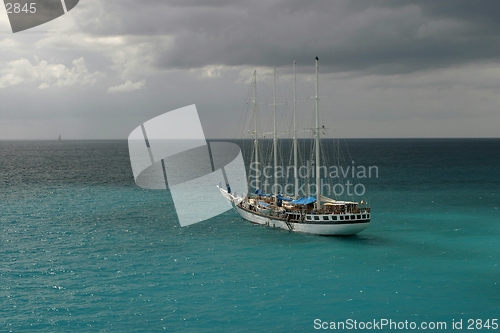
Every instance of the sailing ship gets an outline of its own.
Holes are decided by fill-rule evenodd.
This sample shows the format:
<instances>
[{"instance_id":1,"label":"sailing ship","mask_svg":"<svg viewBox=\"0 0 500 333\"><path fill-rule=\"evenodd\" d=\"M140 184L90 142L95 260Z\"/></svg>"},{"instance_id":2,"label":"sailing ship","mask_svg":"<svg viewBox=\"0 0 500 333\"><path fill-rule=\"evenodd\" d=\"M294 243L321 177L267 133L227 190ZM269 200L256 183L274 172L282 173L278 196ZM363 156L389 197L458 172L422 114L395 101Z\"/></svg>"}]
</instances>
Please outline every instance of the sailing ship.
<instances>
[{"instance_id":1,"label":"sailing ship","mask_svg":"<svg viewBox=\"0 0 500 333\"><path fill-rule=\"evenodd\" d=\"M315 180L316 196L298 196L298 169L296 109L296 84L294 83L293 124L293 144L294 166L295 194L294 198L283 196L278 192L271 194L263 193L259 188L259 176L255 177L254 183L256 188L255 193L249 195L245 194L238 196L232 193L228 183L225 188L218 186L220 192L242 218L253 223L293 231L321 235L337 235L341 236L357 234L367 228L370 222L370 209L367 203L363 201L359 202L333 199L322 195L320 172L321 159L320 152L321 139L320 134L324 126L320 127L319 118L318 69L318 57L316 57L316 81L315 114L314 142L315 154ZM274 184L278 184L277 173L277 142L276 105L276 67L274 73L274 125L273 138ZM257 118L256 109L254 106L254 164L259 162L259 138L257 128ZM254 89L256 84L256 75L254 71ZM295 61L294 63L294 82L295 78ZM255 88L255 106L257 94Z\"/></svg>"}]
</instances>

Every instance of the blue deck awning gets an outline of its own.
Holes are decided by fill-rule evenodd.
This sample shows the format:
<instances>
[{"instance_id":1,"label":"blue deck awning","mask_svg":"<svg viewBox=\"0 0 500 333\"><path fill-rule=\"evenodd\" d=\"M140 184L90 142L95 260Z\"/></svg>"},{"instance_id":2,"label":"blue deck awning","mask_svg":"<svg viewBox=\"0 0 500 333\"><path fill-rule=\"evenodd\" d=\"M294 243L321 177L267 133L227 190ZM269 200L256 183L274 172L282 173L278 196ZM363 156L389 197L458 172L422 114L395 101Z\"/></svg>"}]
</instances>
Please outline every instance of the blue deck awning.
<instances>
[{"instance_id":1,"label":"blue deck awning","mask_svg":"<svg viewBox=\"0 0 500 333\"><path fill-rule=\"evenodd\" d=\"M261 193L263 192L259 189L258 188L255 192L255 194L261 196L270 197L272 196L271 194Z\"/></svg>"},{"instance_id":2,"label":"blue deck awning","mask_svg":"<svg viewBox=\"0 0 500 333\"><path fill-rule=\"evenodd\" d=\"M307 205L316 202L316 198L310 196L308 197L302 197L296 200L291 201L292 204L301 205Z\"/></svg>"},{"instance_id":3,"label":"blue deck awning","mask_svg":"<svg viewBox=\"0 0 500 333\"><path fill-rule=\"evenodd\" d=\"M278 193L277 197L279 200L288 201L293 201L293 199L288 197L284 197L279 194Z\"/></svg>"}]
</instances>

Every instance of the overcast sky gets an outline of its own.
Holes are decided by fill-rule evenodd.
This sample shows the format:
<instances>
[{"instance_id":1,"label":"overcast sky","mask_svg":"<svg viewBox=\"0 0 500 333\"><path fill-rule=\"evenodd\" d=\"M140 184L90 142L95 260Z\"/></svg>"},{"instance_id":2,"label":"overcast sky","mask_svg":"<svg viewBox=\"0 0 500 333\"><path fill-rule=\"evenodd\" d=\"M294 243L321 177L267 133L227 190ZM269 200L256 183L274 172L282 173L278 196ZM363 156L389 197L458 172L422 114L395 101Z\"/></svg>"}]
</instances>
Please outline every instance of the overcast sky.
<instances>
[{"instance_id":1,"label":"overcast sky","mask_svg":"<svg viewBox=\"0 0 500 333\"><path fill-rule=\"evenodd\" d=\"M289 122L293 61L297 61L298 98L302 100L314 94L314 56L320 59L320 95L329 96L320 101L324 124L331 129L328 135L362 138L413 137L500 137L500 5L497 0L361 1L205 0L81 0L77 6L65 15L43 25L13 34L5 9L0 10L0 139L56 139L59 134L65 139L126 139L131 131L143 122L165 112L195 103L207 137L242 137L241 115L245 110L252 72L257 69L260 108L263 124L268 124L272 99L272 69L277 66L279 89L286 105L280 107L281 126L286 127ZM298 103L302 123L307 127L313 103Z\"/></svg>"}]
</instances>

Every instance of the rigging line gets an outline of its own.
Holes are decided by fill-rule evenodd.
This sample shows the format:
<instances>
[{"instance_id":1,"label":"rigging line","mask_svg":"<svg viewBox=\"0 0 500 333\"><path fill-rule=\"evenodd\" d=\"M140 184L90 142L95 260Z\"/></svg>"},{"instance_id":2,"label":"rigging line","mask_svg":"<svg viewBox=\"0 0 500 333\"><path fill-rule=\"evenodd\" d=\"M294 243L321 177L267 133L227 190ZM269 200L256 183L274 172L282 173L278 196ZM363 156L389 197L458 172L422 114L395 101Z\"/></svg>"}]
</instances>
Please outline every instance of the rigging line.
<instances>
[{"instance_id":1,"label":"rigging line","mask_svg":"<svg viewBox=\"0 0 500 333\"><path fill-rule=\"evenodd\" d=\"M252 81L248 87L247 93L244 104L243 105L241 110L245 112L240 112L240 118L238 123L238 127L235 132L235 137L241 137L241 133L243 132L245 128L249 128L246 123L246 122L250 121L250 117L248 115L250 111L250 105L254 105L252 103L252 97L254 89L253 87L253 83ZM243 127L239 128L240 124Z\"/></svg>"},{"instance_id":2,"label":"rigging line","mask_svg":"<svg viewBox=\"0 0 500 333\"><path fill-rule=\"evenodd\" d=\"M267 99L264 99L266 102L263 104L268 105L269 103L269 99L272 99L273 90L267 85L265 80L261 80L263 81L260 81L260 85L265 87L267 90L267 95L265 95ZM269 97L270 96L272 97Z\"/></svg>"},{"instance_id":3,"label":"rigging line","mask_svg":"<svg viewBox=\"0 0 500 333\"><path fill-rule=\"evenodd\" d=\"M249 107L249 102L251 99L251 97L253 89L253 85L251 84L248 89L246 98L244 104L242 108L242 112L238 113L240 114L238 122L236 128L235 126L234 138L237 138L241 133L245 127L246 125L243 120L248 118L248 114L250 106ZM241 123L242 128L240 129L239 127Z\"/></svg>"},{"instance_id":4,"label":"rigging line","mask_svg":"<svg viewBox=\"0 0 500 333\"><path fill-rule=\"evenodd\" d=\"M293 94L293 89L289 86L284 78L283 79L283 84L287 89L288 87L289 94Z\"/></svg>"},{"instance_id":5,"label":"rigging line","mask_svg":"<svg viewBox=\"0 0 500 333\"><path fill-rule=\"evenodd\" d=\"M281 76L277 71L278 79L278 80L282 83L278 85L278 90L281 102L282 101L283 101L280 109L281 116L280 121L280 125L286 123L287 118L291 118L290 117L286 117L290 114L289 109L290 105L285 97L284 98L285 94L282 88L284 84L288 89L289 93L291 93L291 90L288 86L283 76Z\"/></svg>"},{"instance_id":6,"label":"rigging line","mask_svg":"<svg viewBox=\"0 0 500 333\"><path fill-rule=\"evenodd\" d=\"M352 157L350 152L349 147L347 144L345 137L344 140L343 138L344 144L347 150L350 161L352 161Z\"/></svg>"},{"instance_id":7,"label":"rigging line","mask_svg":"<svg viewBox=\"0 0 500 333\"><path fill-rule=\"evenodd\" d=\"M314 84L315 80L313 80L314 76L313 75L306 72L301 71L301 67L297 67L298 69L297 74L296 72L297 78L297 82L299 82L306 83L302 85L306 87L305 89L298 89L299 93L300 92L306 96L314 96L315 94ZM301 99L297 95L297 100L303 100L307 102L309 102L310 98L306 97Z\"/></svg>"}]
</instances>

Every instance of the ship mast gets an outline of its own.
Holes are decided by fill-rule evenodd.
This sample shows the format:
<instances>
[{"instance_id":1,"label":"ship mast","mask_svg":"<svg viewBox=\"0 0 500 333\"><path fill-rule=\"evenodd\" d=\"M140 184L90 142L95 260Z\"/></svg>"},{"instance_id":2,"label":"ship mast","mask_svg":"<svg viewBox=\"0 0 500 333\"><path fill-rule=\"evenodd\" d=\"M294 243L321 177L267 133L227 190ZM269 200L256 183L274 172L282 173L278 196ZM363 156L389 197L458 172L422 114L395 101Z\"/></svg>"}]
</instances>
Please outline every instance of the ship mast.
<instances>
[{"instance_id":1,"label":"ship mast","mask_svg":"<svg viewBox=\"0 0 500 333\"><path fill-rule=\"evenodd\" d=\"M255 157L254 159L256 167L259 168L258 151L258 130L257 126L258 122L257 107L257 100L256 79L256 69L254 72L253 82L254 94L254 108L253 112L254 118L254 135L255 133L254 139ZM257 169L255 174L255 187L257 191L259 188L259 174L257 171L259 169Z\"/></svg>"},{"instance_id":2,"label":"ship mast","mask_svg":"<svg viewBox=\"0 0 500 333\"><path fill-rule=\"evenodd\" d=\"M273 190L277 196L277 192L276 190L278 182L277 177L277 132L276 111L276 66L274 66L274 85L273 83L274 91L274 106L273 110L274 120L273 141L274 166L274 179ZM276 201L278 200L276 195Z\"/></svg>"},{"instance_id":3,"label":"ship mast","mask_svg":"<svg viewBox=\"0 0 500 333\"><path fill-rule=\"evenodd\" d=\"M293 126L294 130L293 135L293 140L294 168L294 182L295 194L295 198L298 198L299 189L298 182L298 168L297 139L296 116L296 63L294 60L294 91L293 114Z\"/></svg>"},{"instance_id":4,"label":"ship mast","mask_svg":"<svg viewBox=\"0 0 500 333\"><path fill-rule=\"evenodd\" d=\"M318 69L318 63L319 59L316 56L316 84L315 109L316 127L315 148L316 159L315 163L316 177L316 210L320 210L321 206L321 201L320 196L321 198L320 177L320 139L319 116L319 100Z\"/></svg>"}]
</instances>

